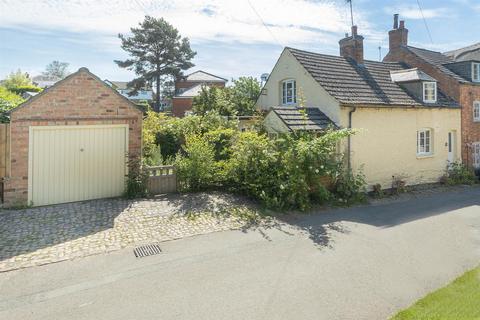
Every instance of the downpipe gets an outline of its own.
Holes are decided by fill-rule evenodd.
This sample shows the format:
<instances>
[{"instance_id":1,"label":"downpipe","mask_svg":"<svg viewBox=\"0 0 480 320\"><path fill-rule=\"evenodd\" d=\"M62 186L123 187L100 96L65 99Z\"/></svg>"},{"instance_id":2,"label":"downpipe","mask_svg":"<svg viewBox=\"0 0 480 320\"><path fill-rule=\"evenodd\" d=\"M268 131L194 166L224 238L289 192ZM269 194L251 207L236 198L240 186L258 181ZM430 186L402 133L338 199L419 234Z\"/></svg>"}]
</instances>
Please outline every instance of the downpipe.
<instances>
[{"instance_id":1,"label":"downpipe","mask_svg":"<svg viewBox=\"0 0 480 320\"><path fill-rule=\"evenodd\" d=\"M349 135L347 144L348 154L347 159L348 157L348 172L351 172L351 135ZM353 114L356 110L356 107L353 107L349 112L348 118L349 118L348 128L351 129L352 129L352 118Z\"/></svg>"}]
</instances>

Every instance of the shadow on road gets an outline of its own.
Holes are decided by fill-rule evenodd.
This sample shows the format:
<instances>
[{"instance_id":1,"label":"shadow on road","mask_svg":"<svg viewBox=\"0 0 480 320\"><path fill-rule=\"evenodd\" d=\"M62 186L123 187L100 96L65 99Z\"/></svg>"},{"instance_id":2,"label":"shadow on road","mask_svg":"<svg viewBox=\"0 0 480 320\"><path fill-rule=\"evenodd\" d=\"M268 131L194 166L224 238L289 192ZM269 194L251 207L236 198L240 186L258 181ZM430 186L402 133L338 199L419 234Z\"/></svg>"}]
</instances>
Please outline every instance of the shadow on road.
<instances>
[{"instance_id":1,"label":"shadow on road","mask_svg":"<svg viewBox=\"0 0 480 320\"><path fill-rule=\"evenodd\" d=\"M349 231L342 226L342 222L346 221L369 225L381 228L387 228L414 221L450 212L467 207L476 206L480 216L480 188L474 187L472 188L464 188L450 192L441 192L429 195L424 195L404 201L387 203L378 205L365 205L347 208L339 208L320 211L313 210L307 214L302 215L286 216L281 219L285 222L309 234L309 238L317 245L321 247L331 246L329 234L332 232L338 232L345 233Z\"/></svg>"}]
</instances>

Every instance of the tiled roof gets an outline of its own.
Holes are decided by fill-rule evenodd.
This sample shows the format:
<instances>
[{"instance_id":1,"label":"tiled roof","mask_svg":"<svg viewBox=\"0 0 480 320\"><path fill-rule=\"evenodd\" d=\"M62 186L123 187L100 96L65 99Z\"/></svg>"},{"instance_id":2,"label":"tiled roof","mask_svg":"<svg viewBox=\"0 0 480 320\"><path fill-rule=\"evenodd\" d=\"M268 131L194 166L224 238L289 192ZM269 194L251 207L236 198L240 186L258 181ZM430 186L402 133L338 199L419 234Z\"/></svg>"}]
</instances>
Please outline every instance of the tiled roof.
<instances>
[{"instance_id":1,"label":"tiled roof","mask_svg":"<svg viewBox=\"0 0 480 320\"><path fill-rule=\"evenodd\" d=\"M450 51L444 53L444 55L445 55L455 60L464 54L469 52L476 51L480 51L480 42L466 47Z\"/></svg>"},{"instance_id":2,"label":"tiled roof","mask_svg":"<svg viewBox=\"0 0 480 320\"><path fill-rule=\"evenodd\" d=\"M317 108L312 108L278 107L274 107L270 110L273 112L280 118L291 131L303 130L310 131L315 131L324 130L330 127L336 128L336 127L333 121L329 119L326 115Z\"/></svg>"},{"instance_id":3,"label":"tiled roof","mask_svg":"<svg viewBox=\"0 0 480 320\"><path fill-rule=\"evenodd\" d=\"M463 83L468 81L459 75L447 68L444 64L452 63L455 62L453 59L439 52L429 50L425 49L408 46L407 49L411 52L419 57L428 63L435 66L441 71L446 74L454 78L458 81Z\"/></svg>"},{"instance_id":4,"label":"tiled roof","mask_svg":"<svg viewBox=\"0 0 480 320\"><path fill-rule=\"evenodd\" d=\"M311 75L325 90L342 104L363 105L383 105L406 106L434 106L432 107L444 106L448 107L457 106L455 102L448 98L441 92L438 93L438 99L437 103L425 103L419 99L411 95L399 85L391 80L390 72L397 70L408 69L407 65L400 63L368 61L366 59L363 66L358 65L354 60L339 56L327 55L309 52L291 48L287 48Z\"/></svg>"}]
</instances>

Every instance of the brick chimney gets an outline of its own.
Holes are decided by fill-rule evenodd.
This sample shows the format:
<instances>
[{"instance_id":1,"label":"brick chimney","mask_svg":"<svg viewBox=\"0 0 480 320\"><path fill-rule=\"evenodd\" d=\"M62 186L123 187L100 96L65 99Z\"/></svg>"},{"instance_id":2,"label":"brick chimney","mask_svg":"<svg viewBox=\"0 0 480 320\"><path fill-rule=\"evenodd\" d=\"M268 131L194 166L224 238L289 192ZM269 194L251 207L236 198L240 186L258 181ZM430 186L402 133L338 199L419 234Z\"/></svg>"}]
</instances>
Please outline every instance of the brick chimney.
<instances>
[{"instance_id":1,"label":"brick chimney","mask_svg":"<svg viewBox=\"0 0 480 320\"><path fill-rule=\"evenodd\" d=\"M344 38L339 41L340 49L340 55L344 57L349 57L356 61L357 64L363 65L364 61L363 44L363 40L364 40L363 36L357 34L357 26L352 26L352 35L349 37L347 33Z\"/></svg>"},{"instance_id":2,"label":"brick chimney","mask_svg":"<svg viewBox=\"0 0 480 320\"><path fill-rule=\"evenodd\" d=\"M398 14L394 14L394 18L393 29L389 31L389 50L391 51L399 48L402 46L407 46L408 44L408 29L405 28L405 23L402 19L399 24L398 20L399 16Z\"/></svg>"}]
</instances>

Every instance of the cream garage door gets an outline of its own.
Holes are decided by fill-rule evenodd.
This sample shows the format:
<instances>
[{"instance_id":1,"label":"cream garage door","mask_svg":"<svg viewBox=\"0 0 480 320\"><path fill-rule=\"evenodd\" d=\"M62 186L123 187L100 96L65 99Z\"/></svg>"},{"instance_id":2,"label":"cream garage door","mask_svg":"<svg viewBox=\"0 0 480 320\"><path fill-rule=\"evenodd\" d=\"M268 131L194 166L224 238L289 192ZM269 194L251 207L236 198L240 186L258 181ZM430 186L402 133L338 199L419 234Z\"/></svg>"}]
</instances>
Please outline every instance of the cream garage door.
<instances>
[{"instance_id":1,"label":"cream garage door","mask_svg":"<svg viewBox=\"0 0 480 320\"><path fill-rule=\"evenodd\" d=\"M29 201L35 206L117 196L121 195L124 189L126 166L126 153L128 149L128 125L92 125L90 126L56 126L30 127L29 140Z\"/></svg>"}]
</instances>

